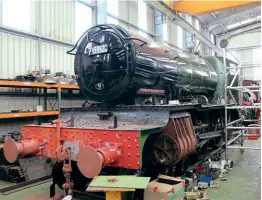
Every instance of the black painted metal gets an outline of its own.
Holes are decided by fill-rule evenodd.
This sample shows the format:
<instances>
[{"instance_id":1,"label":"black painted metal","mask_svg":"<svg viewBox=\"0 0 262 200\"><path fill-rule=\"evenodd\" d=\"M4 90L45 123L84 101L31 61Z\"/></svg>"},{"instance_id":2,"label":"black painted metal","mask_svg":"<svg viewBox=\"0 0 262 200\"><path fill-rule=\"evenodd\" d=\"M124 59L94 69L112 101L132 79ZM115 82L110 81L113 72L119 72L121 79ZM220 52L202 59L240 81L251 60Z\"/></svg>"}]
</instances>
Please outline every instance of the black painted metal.
<instances>
[{"instance_id":1,"label":"black painted metal","mask_svg":"<svg viewBox=\"0 0 262 200\"><path fill-rule=\"evenodd\" d=\"M215 137L219 137L222 136L223 131L221 130L219 131L215 131L211 132L203 133L199 135L199 139L210 139Z\"/></svg>"},{"instance_id":2,"label":"black painted metal","mask_svg":"<svg viewBox=\"0 0 262 200\"><path fill-rule=\"evenodd\" d=\"M93 104L95 105L90 105L89 107L73 108L61 108L61 112L75 111L83 111L87 112L96 111L123 111L127 112L136 111L180 111L194 109L200 109L202 105L198 104L189 104L169 105L130 105L112 106L108 106L108 107L103 105L99 106L98 104Z\"/></svg>"},{"instance_id":3,"label":"black painted metal","mask_svg":"<svg viewBox=\"0 0 262 200\"><path fill-rule=\"evenodd\" d=\"M145 130L165 127L169 119L169 111L161 111L163 112L155 111L138 111L140 112L132 111L127 112L123 111L116 111L111 113L110 116L107 115L106 119L101 119L101 115L97 116L97 112L91 112L76 111L72 112L61 112L60 119L64 121L69 121L73 118L70 116L74 115L76 116L73 123L75 127L79 128L90 129L97 129L108 130L112 129L117 130ZM115 121L117 117L117 122Z\"/></svg>"},{"instance_id":4,"label":"black painted metal","mask_svg":"<svg viewBox=\"0 0 262 200\"><path fill-rule=\"evenodd\" d=\"M134 99L137 90L141 88L158 89L163 89L175 96L179 96L181 92L187 94L205 94L210 96L216 88L218 77L212 65L207 61L195 55L188 55L169 48L148 39L137 39L141 37L125 30L121 27L116 25L98 25L88 30L83 36L78 44L75 60L75 71L78 83L81 89L90 99L95 100L109 101L119 99L121 103L130 104L134 104ZM94 47L98 47L103 45L108 45L108 52L97 53L94 55L89 55Z\"/></svg>"}]
</instances>

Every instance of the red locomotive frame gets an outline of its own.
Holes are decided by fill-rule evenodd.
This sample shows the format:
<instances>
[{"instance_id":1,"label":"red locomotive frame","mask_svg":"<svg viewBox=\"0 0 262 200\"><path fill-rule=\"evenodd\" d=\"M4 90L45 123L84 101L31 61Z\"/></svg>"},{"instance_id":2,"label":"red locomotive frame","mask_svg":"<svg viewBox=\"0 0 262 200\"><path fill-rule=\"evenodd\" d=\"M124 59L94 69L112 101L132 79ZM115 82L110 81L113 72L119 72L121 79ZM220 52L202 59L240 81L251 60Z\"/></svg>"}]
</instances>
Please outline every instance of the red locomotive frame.
<instances>
[{"instance_id":1,"label":"red locomotive frame","mask_svg":"<svg viewBox=\"0 0 262 200\"><path fill-rule=\"evenodd\" d=\"M18 143L9 138L5 145L5 156L9 162L14 162L19 155L23 155L32 154L56 159L62 161L68 159L65 150L69 148L70 150L70 160L77 161L81 172L87 177L91 178L101 171L103 167L110 165L110 166L127 168L132 169L140 169L141 165L140 138L140 131L102 130L60 127L60 120L54 120L52 125L47 126L31 125L27 125L22 127L23 136L23 140ZM86 166L88 165L92 166L86 171ZM96 172L94 175L94 169Z\"/></svg>"}]
</instances>

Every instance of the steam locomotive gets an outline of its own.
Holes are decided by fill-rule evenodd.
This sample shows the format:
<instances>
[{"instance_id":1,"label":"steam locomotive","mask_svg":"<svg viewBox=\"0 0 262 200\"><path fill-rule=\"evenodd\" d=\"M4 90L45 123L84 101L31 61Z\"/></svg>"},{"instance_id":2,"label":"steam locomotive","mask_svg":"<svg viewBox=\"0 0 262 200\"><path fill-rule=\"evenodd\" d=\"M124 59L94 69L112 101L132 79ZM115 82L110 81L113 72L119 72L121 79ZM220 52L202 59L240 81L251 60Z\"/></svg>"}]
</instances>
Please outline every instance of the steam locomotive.
<instances>
[{"instance_id":1,"label":"steam locomotive","mask_svg":"<svg viewBox=\"0 0 262 200\"><path fill-rule=\"evenodd\" d=\"M53 182L68 191L73 189L85 191L92 178L100 174L113 175L134 174L138 176L149 176L153 178L160 173L173 176L183 174L187 168L209 155L213 154L223 147L224 127L224 92L225 78L223 58L211 56L202 57L181 52L158 43L150 39L144 38L117 25L104 24L95 26L84 33L75 46L69 53L75 55L75 72L79 86L90 102L83 104L82 108L68 109L61 109L60 119L48 124L23 126L23 140L18 143L9 138L5 143L4 148L6 159L10 162L14 162L18 156L30 154L43 156L58 159L53 169ZM232 121L237 118L238 113L232 111L227 113ZM237 66L233 61L226 60L228 66ZM233 72L227 74L229 82L233 77ZM239 94L233 93L237 99Z\"/></svg>"}]
</instances>

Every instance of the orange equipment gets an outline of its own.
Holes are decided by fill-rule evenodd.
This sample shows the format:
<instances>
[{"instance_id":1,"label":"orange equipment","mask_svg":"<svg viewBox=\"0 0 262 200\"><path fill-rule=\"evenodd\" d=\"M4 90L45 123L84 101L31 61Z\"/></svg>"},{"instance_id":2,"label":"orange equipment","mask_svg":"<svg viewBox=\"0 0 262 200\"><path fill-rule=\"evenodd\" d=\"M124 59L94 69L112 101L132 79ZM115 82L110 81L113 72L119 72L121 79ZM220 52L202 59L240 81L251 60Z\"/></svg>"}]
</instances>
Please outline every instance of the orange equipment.
<instances>
[{"instance_id":1,"label":"orange equipment","mask_svg":"<svg viewBox=\"0 0 262 200\"><path fill-rule=\"evenodd\" d=\"M239 1L235 0L225 1L226 0L218 1L220 0L208 1L188 0L173 1L169 0L164 0L164 3L168 5L169 7L178 12L186 13L190 14L195 15L207 14L221 11L239 8L248 6L253 5L260 4L260 0L245 0Z\"/></svg>"},{"instance_id":2,"label":"orange equipment","mask_svg":"<svg viewBox=\"0 0 262 200\"><path fill-rule=\"evenodd\" d=\"M40 145L38 141L33 139L31 140L23 140L20 142L15 142L13 139L9 138L5 141L4 146L4 153L5 157L8 162L12 163L16 161L19 155L26 155L34 153L38 153L40 149Z\"/></svg>"}]
</instances>

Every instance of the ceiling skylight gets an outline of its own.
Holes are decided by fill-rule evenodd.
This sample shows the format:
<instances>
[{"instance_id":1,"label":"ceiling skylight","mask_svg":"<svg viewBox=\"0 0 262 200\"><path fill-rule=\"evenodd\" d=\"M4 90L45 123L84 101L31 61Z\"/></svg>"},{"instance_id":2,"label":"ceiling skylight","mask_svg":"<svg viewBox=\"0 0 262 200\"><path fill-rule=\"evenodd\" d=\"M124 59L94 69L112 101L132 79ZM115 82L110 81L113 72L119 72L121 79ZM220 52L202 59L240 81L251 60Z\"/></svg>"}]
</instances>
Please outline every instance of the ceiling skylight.
<instances>
[{"instance_id":1,"label":"ceiling skylight","mask_svg":"<svg viewBox=\"0 0 262 200\"><path fill-rule=\"evenodd\" d=\"M261 16L261 15L254 18L247 19L243 21L229 25L225 28L229 29L233 29L238 27L242 25L242 26L256 21L259 20L261 20Z\"/></svg>"}]
</instances>

